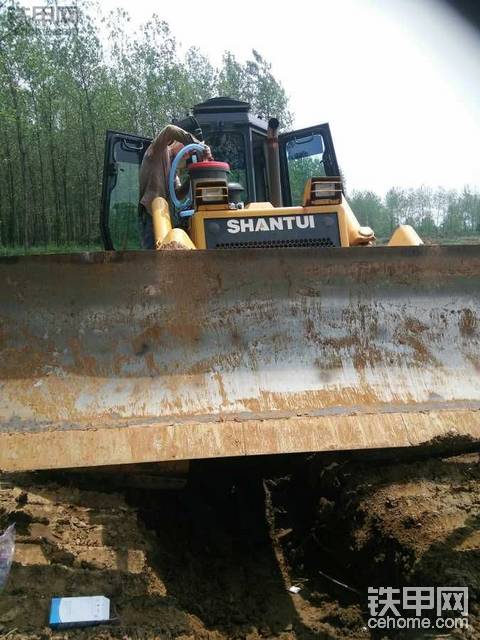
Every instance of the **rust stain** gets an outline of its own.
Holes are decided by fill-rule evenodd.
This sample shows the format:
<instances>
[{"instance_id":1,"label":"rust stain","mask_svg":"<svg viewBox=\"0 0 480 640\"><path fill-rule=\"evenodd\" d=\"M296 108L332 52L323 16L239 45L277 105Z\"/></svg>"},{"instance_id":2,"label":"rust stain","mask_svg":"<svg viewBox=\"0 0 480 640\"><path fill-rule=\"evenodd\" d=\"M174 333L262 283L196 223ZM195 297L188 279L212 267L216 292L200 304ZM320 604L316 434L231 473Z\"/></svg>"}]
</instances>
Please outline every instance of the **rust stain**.
<instances>
[{"instance_id":1,"label":"rust stain","mask_svg":"<svg viewBox=\"0 0 480 640\"><path fill-rule=\"evenodd\" d=\"M150 353L146 353L144 357L147 368L151 376L157 376L161 373L156 363L154 355L152 352L148 352Z\"/></svg>"},{"instance_id":2,"label":"rust stain","mask_svg":"<svg viewBox=\"0 0 480 640\"><path fill-rule=\"evenodd\" d=\"M179 342L190 343L195 343L200 339L203 329L201 322L196 321L195 316L192 317L191 311L184 315L179 313L170 321L165 323L164 328L164 334L167 334L171 338L176 338Z\"/></svg>"},{"instance_id":3,"label":"rust stain","mask_svg":"<svg viewBox=\"0 0 480 640\"><path fill-rule=\"evenodd\" d=\"M75 362L75 366L81 369L85 374L93 376L98 375L102 373L101 369L98 365L97 361L93 355L88 353L83 347L80 339L77 337L67 341Z\"/></svg>"},{"instance_id":4,"label":"rust stain","mask_svg":"<svg viewBox=\"0 0 480 640\"><path fill-rule=\"evenodd\" d=\"M2 349L0 354L2 362L0 372L0 379L21 378L40 375L44 364L44 360L42 354L35 351L34 345L24 345L20 347L6 347Z\"/></svg>"},{"instance_id":5,"label":"rust stain","mask_svg":"<svg viewBox=\"0 0 480 640\"><path fill-rule=\"evenodd\" d=\"M413 334L419 334L427 331L429 327L425 324L420 321L416 318L412 317L407 317L404 322L405 330Z\"/></svg>"},{"instance_id":6,"label":"rust stain","mask_svg":"<svg viewBox=\"0 0 480 640\"><path fill-rule=\"evenodd\" d=\"M74 420L82 417L82 413L75 407L78 399L78 391L74 385L67 379L55 379L52 391L49 378L46 378L35 383L30 379L17 381L15 385L15 401L20 402L36 416L40 420L44 419L52 421L65 421ZM87 384L83 390L86 392L90 391ZM94 386L90 388L94 390Z\"/></svg>"},{"instance_id":7,"label":"rust stain","mask_svg":"<svg viewBox=\"0 0 480 640\"><path fill-rule=\"evenodd\" d=\"M222 375L218 372L214 373L214 377L218 385L218 387L222 401L224 406L228 406L229 402L229 397L224 385Z\"/></svg>"},{"instance_id":8,"label":"rust stain","mask_svg":"<svg viewBox=\"0 0 480 640\"><path fill-rule=\"evenodd\" d=\"M366 343L363 346L356 349L353 355L353 364L356 370L360 371L365 369L367 367L373 368L382 362L385 358L384 352L374 345Z\"/></svg>"},{"instance_id":9,"label":"rust stain","mask_svg":"<svg viewBox=\"0 0 480 640\"><path fill-rule=\"evenodd\" d=\"M113 352L112 356L113 360L112 361L112 371L116 377L121 377L124 366L128 364L129 361L128 356Z\"/></svg>"},{"instance_id":10,"label":"rust stain","mask_svg":"<svg viewBox=\"0 0 480 640\"><path fill-rule=\"evenodd\" d=\"M234 347L238 348L242 348L243 346L243 342L240 331L239 330L236 326L231 326L230 332L231 338L231 342Z\"/></svg>"},{"instance_id":11,"label":"rust stain","mask_svg":"<svg viewBox=\"0 0 480 640\"><path fill-rule=\"evenodd\" d=\"M355 369L362 371L368 366L373 367L385 359L385 353L376 345L374 341L378 333L378 320L375 314L368 311L364 304L357 309L347 309L342 312L342 320L340 326L343 331L347 330L348 334L337 337L329 337L321 333L322 327L321 321L318 322L319 332L315 328L315 324L311 318L306 319L304 325L307 338L321 349L322 355L316 358L317 366L321 369L338 368L342 363L342 354L344 358L346 353L351 354L351 360Z\"/></svg>"},{"instance_id":12,"label":"rust stain","mask_svg":"<svg viewBox=\"0 0 480 640\"><path fill-rule=\"evenodd\" d=\"M463 337L469 337L473 335L475 331L477 324L477 319L475 313L471 309L465 308L461 310L459 322L459 326L460 332Z\"/></svg>"},{"instance_id":13,"label":"rust stain","mask_svg":"<svg viewBox=\"0 0 480 640\"><path fill-rule=\"evenodd\" d=\"M241 402L249 412L260 413L267 410L304 413L325 409L344 408L349 406L354 407L376 407L379 403L379 396L373 387L366 384L361 387L332 387L324 390L284 393L265 391L261 391L258 397L245 399ZM406 403L413 400L406 395L400 400Z\"/></svg>"},{"instance_id":14,"label":"rust stain","mask_svg":"<svg viewBox=\"0 0 480 640\"><path fill-rule=\"evenodd\" d=\"M0 426L15 429L17 419L27 431L43 424L68 431L74 421L88 421L96 425L116 426L120 420L170 420L172 416L213 415L271 412L297 414L366 408L374 414L382 402L415 404L435 397L454 402L479 400L471 371L479 370L480 354L477 330L478 298L471 294L480 279L480 256L467 249L468 260L456 250L352 250L322 253L300 250L287 253L247 252L241 254L189 252L161 252L163 256L91 256L19 261L5 265L9 308L0 310ZM15 298L15 289L21 290L23 299Z\"/></svg>"},{"instance_id":15,"label":"rust stain","mask_svg":"<svg viewBox=\"0 0 480 640\"><path fill-rule=\"evenodd\" d=\"M378 312L374 306L363 304L358 304L360 305L353 306L342 311L342 324L349 328L351 333L359 334L365 339L374 339L378 332Z\"/></svg>"},{"instance_id":16,"label":"rust stain","mask_svg":"<svg viewBox=\"0 0 480 640\"><path fill-rule=\"evenodd\" d=\"M337 351L332 353L323 353L314 360L314 364L318 369L320 373L321 379L326 379L328 380L332 378L331 370L341 370L343 365L342 357Z\"/></svg>"},{"instance_id":17,"label":"rust stain","mask_svg":"<svg viewBox=\"0 0 480 640\"><path fill-rule=\"evenodd\" d=\"M148 352L152 344L155 345L161 344L162 340L162 329L159 324L155 324L145 329L139 334L132 339L132 345L133 353L137 356L143 356Z\"/></svg>"},{"instance_id":18,"label":"rust stain","mask_svg":"<svg viewBox=\"0 0 480 640\"><path fill-rule=\"evenodd\" d=\"M413 349L415 355L415 359L418 364L428 364L439 365L438 361L435 357L422 341L422 340L414 335L409 335L406 333L400 333L397 339L399 344L403 345L407 345Z\"/></svg>"},{"instance_id":19,"label":"rust stain","mask_svg":"<svg viewBox=\"0 0 480 640\"><path fill-rule=\"evenodd\" d=\"M429 328L426 324L415 318L408 316L403 322L395 331L394 337L398 344L408 346L413 350L415 363L420 366L428 364L436 366L441 366L438 360L426 343L434 344L432 331L428 332Z\"/></svg>"},{"instance_id":20,"label":"rust stain","mask_svg":"<svg viewBox=\"0 0 480 640\"><path fill-rule=\"evenodd\" d=\"M319 331L316 326L312 318L307 318L304 322L305 334L307 339L321 348L325 348L330 347L334 350L348 349L358 344L359 339L357 335L346 335L338 337L329 337L321 333L320 331L322 327L321 322L318 322Z\"/></svg>"}]
</instances>

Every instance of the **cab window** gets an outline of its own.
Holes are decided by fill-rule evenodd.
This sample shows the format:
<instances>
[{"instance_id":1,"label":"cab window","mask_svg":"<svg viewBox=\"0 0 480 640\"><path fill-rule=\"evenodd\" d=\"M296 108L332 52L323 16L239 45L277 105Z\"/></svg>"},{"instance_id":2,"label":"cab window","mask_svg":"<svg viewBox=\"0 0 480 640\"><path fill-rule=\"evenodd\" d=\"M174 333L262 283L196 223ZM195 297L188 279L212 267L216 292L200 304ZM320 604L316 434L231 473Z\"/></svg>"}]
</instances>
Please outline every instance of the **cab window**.
<instances>
[{"instance_id":1,"label":"cab window","mask_svg":"<svg viewBox=\"0 0 480 640\"><path fill-rule=\"evenodd\" d=\"M225 131L215 132L211 132L204 128L205 141L210 147L215 160L226 162L230 165L230 172L228 178L229 182L238 182L245 188L243 199L250 200L247 196L249 187L247 177L245 141L242 133Z\"/></svg>"},{"instance_id":2,"label":"cab window","mask_svg":"<svg viewBox=\"0 0 480 640\"><path fill-rule=\"evenodd\" d=\"M108 130L106 138L102 193L101 220L101 229L104 246L107 250L129 250L141 248L138 221L139 181L138 175L143 156L150 143L150 139Z\"/></svg>"},{"instance_id":3,"label":"cab window","mask_svg":"<svg viewBox=\"0 0 480 640\"><path fill-rule=\"evenodd\" d=\"M322 136L318 133L299 138L295 138L286 142L286 151L288 175L290 186L292 205L301 205L303 201L303 197L304 187L307 180L312 177L321 177L326 175L323 156L325 148Z\"/></svg>"}]
</instances>

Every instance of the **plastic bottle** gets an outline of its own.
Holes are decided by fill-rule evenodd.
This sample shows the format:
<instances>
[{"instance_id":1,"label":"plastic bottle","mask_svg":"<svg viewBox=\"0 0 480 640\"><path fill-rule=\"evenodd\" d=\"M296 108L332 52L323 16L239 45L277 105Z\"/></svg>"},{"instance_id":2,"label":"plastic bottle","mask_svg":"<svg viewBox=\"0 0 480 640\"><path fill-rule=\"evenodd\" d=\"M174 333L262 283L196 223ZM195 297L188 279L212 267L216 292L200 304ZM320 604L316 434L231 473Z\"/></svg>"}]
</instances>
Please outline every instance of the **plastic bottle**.
<instances>
[{"instance_id":1,"label":"plastic bottle","mask_svg":"<svg viewBox=\"0 0 480 640\"><path fill-rule=\"evenodd\" d=\"M11 524L0 537L0 590L3 588L7 581L13 559L15 547L15 524Z\"/></svg>"}]
</instances>

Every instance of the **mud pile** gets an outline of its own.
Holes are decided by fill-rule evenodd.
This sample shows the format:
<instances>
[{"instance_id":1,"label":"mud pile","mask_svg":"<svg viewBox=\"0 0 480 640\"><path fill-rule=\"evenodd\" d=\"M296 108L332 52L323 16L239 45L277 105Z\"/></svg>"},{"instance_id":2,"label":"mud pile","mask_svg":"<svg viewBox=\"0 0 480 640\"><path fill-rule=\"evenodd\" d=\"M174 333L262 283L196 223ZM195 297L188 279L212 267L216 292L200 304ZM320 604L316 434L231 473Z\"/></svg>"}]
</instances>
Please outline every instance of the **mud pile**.
<instances>
[{"instance_id":1,"label":"mud pile","mask_svg":"<svg viewBox=\"0 0 480 640\"><path fill-rule=\"evenodd\" d=\"M480 468L477 455L403 462L320 455L248 461L218 461L193 467L187 489L172 491L150 489L112 489L92 473L84 477L65 474L28 474L21 476L0 476L0 530L15 520L18 534L15 559L8 584L0 596L0 639L19 640L53 638L144 639L163 638L212 640L273 638L285 640L319 638L373 638L366 626L366 596L368 585L468 585L473 612L470 631L459 637L474 638L480 582ZM51 596L101 595L111 598L115 619L111 625L82 630L52 631L46 627ZM302 587L297 595L287 591L292 584Z\"/></svg>"},{"instance_id":2,"label":"mud pile","mask_svg":"<svg viewBox=\"0 0 480 640\"><path fill-rule=\"evenodd\" d=\"M457 637L480 637L479 613L480 579L480 468L478 454L470 454L449 458L435 458L399 463L394 460L379 461L368 457L364 462L343 457L328 462L316 456L290 476L270 481L275 529L281 537L281 547L290 572L302 576L306 584L302 597L317 610L321 621L328 621L344 631L352 615L345 621L345 611L355 604L368 616L367 596L368 586L468 586L470 598L470 631ZM338 608L324 618L324 607L333 601L337 602ZM408 637L406 633L381 637L422 638L417 630ZM358 625L354 632L362 637Z\"/></svg>"}]
</instances>

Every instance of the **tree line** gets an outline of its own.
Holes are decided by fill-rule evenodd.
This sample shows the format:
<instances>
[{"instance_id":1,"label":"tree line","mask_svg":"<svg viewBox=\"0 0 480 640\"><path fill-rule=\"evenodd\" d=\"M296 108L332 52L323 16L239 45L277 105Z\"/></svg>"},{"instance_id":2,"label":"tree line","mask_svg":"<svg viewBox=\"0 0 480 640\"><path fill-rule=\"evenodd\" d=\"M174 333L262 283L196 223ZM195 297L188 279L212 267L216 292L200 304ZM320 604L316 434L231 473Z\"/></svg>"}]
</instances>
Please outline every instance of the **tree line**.
<instances>
[{"instance_id":1,"label":"tree line","mask_svg":"<svg viewBox=\"0 0 480 640\"><path fill-rule=\"evenodd\" d=\"M413 189L395 187L388 190L384 197L368 190L359 191L355 189L349 196L349 203L361 223L373 228L378 239L388 239L398 224L410 224L416 229L420 236L427 240L454 240L459 238L480 236L480 193L466 185L461 192L440 188L435 189L425 186Z\"/></svg>"},{"instance_id":2,"label":"tree line","mask_svg":"<svg viewBox=\"0 0 480 640\"><path fill-rule=\"evenodd\" d=\"M33 19L14 5L0 9L0 123L2 134L0 153L0 249L26 251L50 247L70 249L100 247L98 222L105 132L108 128L152 137L165 124L188 113L193 105L216 95L224 95L248 101L256 115L265 119L275 115L287 129L293 120L285 90L272 73L270 63L255 50L244 64L227 51L218 69L195 47L183 52L167 23L156 14L134 32L131 27L129 14L119 9L102 17L99 7L84 2L74 22L63 25ZM478 193L467 188L460 192L422 187L418 189L391 188L383 198L370 191L354 191L349 195L352 208L362 223L373 227L378 238L387 238L399 222L411 223L423 236L434 238L472 236L480 232L480 202Z\"/></svg>"},{"instance_id":3,"label":"tree line","mask_svg":"<svg viewBox=\"0 0 480 640\"><path fill-rule=\"evenodd\" d=\"M14 5L0 9L0 123L2 134L0 153L0 247L29 249L44 246L96 248L100 246L98 224L105 130L109 128L151 137L173 119L185 116L195 104L218 94L249 101L255 114L264 118L276 114L287 125L292 121L285 90L272 74L270 65L256 50L245 63L239 62L231 52L225 52L221 66L217 69L196 47L182 52L167 23L155 14L134 33L131 28L129 15L120 9L101 17L99 6L84 4L73 23L62 24L34 19Z\"/></svg>"}]
</instances>

